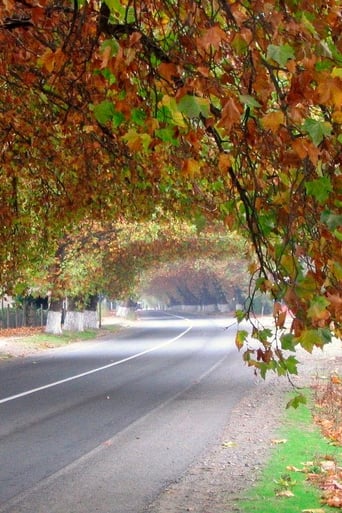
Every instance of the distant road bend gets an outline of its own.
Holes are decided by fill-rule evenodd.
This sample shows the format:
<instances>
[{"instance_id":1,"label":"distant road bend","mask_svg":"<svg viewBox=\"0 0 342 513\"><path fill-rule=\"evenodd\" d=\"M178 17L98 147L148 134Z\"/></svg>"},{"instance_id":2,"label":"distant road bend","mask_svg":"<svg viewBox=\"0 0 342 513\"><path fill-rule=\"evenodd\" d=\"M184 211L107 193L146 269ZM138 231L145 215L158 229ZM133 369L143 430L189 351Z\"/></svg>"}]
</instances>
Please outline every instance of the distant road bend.
<instances>
[{"instance_id":1,"label":"distant road bend","mask_svg":"<svg viewBox=\"0 0 342 513\"><path fill-rule=\"evenodd\" d=\"M141 311L139 320L134 326L93 341L73 345L37 356L0 363L0 513L142 513L159 493L169 484L174 481L212 444L217 442L233 407L254 385L252 373L244 365L234 343L236 329L231 318L186 318L157 311Z\"/></svg>"}]
</instances>

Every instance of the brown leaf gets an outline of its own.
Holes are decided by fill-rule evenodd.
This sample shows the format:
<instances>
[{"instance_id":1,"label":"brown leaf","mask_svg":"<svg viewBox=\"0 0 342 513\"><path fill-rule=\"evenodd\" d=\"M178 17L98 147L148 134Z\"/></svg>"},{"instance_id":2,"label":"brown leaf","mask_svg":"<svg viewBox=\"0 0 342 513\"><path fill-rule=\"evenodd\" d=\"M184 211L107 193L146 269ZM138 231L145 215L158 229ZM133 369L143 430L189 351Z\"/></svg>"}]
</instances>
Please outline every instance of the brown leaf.
<instances>
[{"instance_id":1,"label":"brown leaf","mask_svg":"<svg viewBox=\"0 0 342 513\"><path fill-rule=\"evenodd\" d=\"M294 493L289 490L283 490L278 492L277 491L276 496L281 497L286 497L291 498L289 497L294 497Z\"/></svg>"},{"instance_id":2,"label":"brown leaf","mask_svg":"<svg viewBox=\"0 0 342 513\"><path fill-rule=\"evenodd\" d=\"M285 117L282 111L277 111L266 114L261 120L262 124L265 129L268 129L272 131L272 132L276 132L281 124L283 124L285 120Z\"/></svg>"},{"instance_id":3,"label":"brown leaf","mask_svg":"<svg viewBox=\"0 0 342 513\"><path fill-rule=\"evenodd\" d=\"M312 509L306 509L302 510L302 513L326 513L324 509L320 508L316 509L318 508L314 508Z\"/></svg>"}]
</instances>

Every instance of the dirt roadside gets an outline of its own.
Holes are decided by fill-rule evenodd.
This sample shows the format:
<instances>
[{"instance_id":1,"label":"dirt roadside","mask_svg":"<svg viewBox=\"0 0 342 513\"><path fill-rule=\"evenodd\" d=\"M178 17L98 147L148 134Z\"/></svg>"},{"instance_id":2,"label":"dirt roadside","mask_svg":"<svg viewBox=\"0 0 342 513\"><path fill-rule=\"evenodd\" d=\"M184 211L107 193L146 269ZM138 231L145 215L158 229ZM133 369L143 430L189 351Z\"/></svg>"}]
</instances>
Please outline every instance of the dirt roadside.
<instances>
[{"instance_id":1,"label":"dirt roadside","mask_svg":"<svg viewBox=\"0 0 342 513\"><path fill-rule=\"evenodd\" d=\"M214 445L174 483L162 492L157 499L152 502L145 511L149 513L234 513L239 511L239 502L257 480L262 468L272 451L272 440L276 437L287 400L286 394L293 389L286 378L268 377L266 381L256 378L256 388L235 407L223 432L220 441ZM342 371L342 341L335 341L323 351L317 350L311 355L303 351L297 354L300 362L299 373L293 380L297 387L308 386L318 374L327 374L336 370L340 375ZM35 354L42 349L26 342L21 344L25 338L12 337L6 338L0 336L0 353L16 357L21 357ZM123 322L123 327L130 324Z\"/></svg>"},{"instance_id":2,"label":"dirt roadside","mask_svg":"<svg viewBox=\"0 0 342 513\"><path fill-rule=\"evenodd\" d=\"M286 394L294 389L286 379L272 377L265 381L261 380L257 382L257 386L253 393L243 399L234 410L222 434L220 442L215 445L175 483L168 487L148 508L148 513L232 513L239 512L239 502L256 482L265 463L271 454L274 439L281 424L284 410L288 399ZM303 351L297 356L301 363L299 373L293 380L295 385L299 387L309 386L317 375L329 374L333 371L342 372L342 348L341 341L337 341L323 351L317 350L311 355Z\"/></svg>"}]
</instances>

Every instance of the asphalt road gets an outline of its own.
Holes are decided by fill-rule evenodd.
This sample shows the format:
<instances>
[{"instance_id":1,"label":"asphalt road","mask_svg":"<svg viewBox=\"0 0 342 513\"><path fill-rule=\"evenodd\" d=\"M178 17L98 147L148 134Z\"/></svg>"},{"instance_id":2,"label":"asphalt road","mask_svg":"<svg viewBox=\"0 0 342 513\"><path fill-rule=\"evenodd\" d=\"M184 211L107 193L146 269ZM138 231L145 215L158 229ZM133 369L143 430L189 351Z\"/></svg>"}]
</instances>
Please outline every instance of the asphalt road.
<instances>
[{"instance_id":1,"label":"asphalt road","mask_svg":"<svg viewBox=\"0 0 342 513\"><path fill-rule=\"evenodd\" d=\"M142 513L165 486L174 481L213 443L218 440L233 407L254 384L252 373L243 364L234 344L235 328L224 329L232 320L190 318L186 319L157 312L145 312L136 326L94 341L71 345L65 349L51 351L41 356L3 363L0 367L0 513Z\"/></svg>"}]
</instances>

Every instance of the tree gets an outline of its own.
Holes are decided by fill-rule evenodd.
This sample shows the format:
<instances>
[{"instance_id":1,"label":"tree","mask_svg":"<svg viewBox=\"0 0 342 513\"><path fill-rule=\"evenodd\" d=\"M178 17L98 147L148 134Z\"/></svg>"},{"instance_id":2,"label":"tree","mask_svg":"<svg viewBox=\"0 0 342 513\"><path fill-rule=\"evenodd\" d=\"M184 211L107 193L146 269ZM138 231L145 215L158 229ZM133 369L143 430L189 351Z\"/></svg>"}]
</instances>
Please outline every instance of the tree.
<instances>
[{"instance_id":1,"label":"tree","mask_svg":"<svg viewBox=\"0 0 342 513\"><path fill-rule=\"evenodd\" d=\"M213 307L217 310L233 312L241 299L237 295L237 289L246 300L249 293L249 288L247 268L247 259L243 259L236 251L236 242L232 236L226 243L226 248L223 254L213 240L211 240L211 251L191 252L180 257L176 253L173 260L169 259L156 269L151 267L144 272L138 288L139 297L144 298L153 305L158 304L167 306L188 305L193 305L199 310L205 311Z\"/></svg>"},{"instance_id":2,"label":"tree","mask_svg":"<svg viewBox=\"0 0 342 513\"><path fill-rule=\"evenodd\" d=\"M51 203L62 211L58 226L85 212L113 218L120 213L143 220L155 214L157 204L183 217L193 217L198 224L220 218L229 229L236 229L250 240L256 258L249 268L256 288L274 297L276 326L281 331L285 323L280 303L285 302L294 317L290 334L282 333L275 348L264 330L253 330L261 345L257 360L247 351L250 365L284 372L296 370L284 352L301 345L308 350L331 341L331 333L341 336L342 299L341 230L341 66L342 60L341 13L338 1L231 1L214 0L174 2L170 0L136 2L116 1L75 3L43 1L38 4L8 0L1 10L0 48L2 53L1 75L3 167L9 188L16 191L15 181L21 181L19 169L24 169L27 182L39 194L51 179L55 190ZM14 193L5 214L10 235L5 252L17 243L16 228L22 221ZM50 156L46 168L39 164L46 155ZM23 257L19 251L18 265L23 265ZM52 233L57 228L48 220Z\"/></svg>"},{"instance_id":3,"label":"tree","mask_svg":"<svg viewBox=\"0 0 342 513\"><path fill-rule=\"evenodd\" d=\"M240 254L243 250L244 242L238 237L224 234L221 226L214 225L199 234L195 226L173 218L169 215L169 221L160 222L130 223L123 221L114 224L94 222L90 218L74 224L50 251L50 255L38 272L32 273L27 269L25 280L22 275L21 286L22 293L49 296L50 306L48 317L47 332L61 333L62 310L65 310L64 329L83 329L90 322L85 319L92 317L92 328L96 325L95 313L98 296L104 295L120 300L138 297L143 277L149 273L159 273L166 262L190 259L196 260L197 272L202 268L202 283L205 272L213 276L218 276L218 262L225 266L230 265L236 269L241 262ZM242 268L230 281L241 281ZM215 270L209 268L211 259L215 259ZM230 256L227 263L227 251Z\"/></svg>"}]
</instances>

